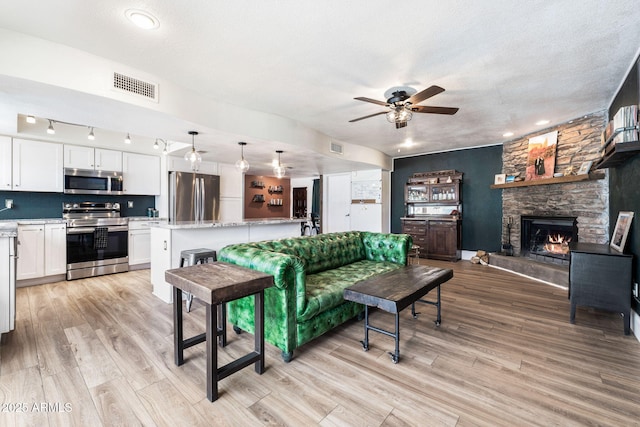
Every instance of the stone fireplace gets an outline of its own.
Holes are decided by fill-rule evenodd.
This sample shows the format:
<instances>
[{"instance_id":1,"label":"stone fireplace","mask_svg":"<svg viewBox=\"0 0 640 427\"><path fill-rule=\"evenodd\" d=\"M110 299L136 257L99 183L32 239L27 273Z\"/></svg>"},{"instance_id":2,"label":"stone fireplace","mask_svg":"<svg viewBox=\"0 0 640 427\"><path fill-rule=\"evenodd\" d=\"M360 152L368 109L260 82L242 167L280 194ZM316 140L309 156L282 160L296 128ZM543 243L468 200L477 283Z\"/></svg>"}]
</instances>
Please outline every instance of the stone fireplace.
<instances>
[{"instance_id":1,"label":"stone fireplace","mask_svg":"<svg viewBox=\"0 0 640 427\"><path fill-rule=\"evenodd\" d=\"M503 234L502 241L511 243L515 257L526 256L521 258L537 265L541 260L555 268L568 270L565 256L542 254L545 258L541 258L539 253L530 258L530 238L525 238L523 220L528 221L531 217L544 218L569 218L572 223L570 227L575 234L571 239L589 243L607 243L609 232L609 181L607 175L602 179L593 179L576 182L552 183L542 185L526 186L502 189ZM600 157L601 143L600 137L607 121L606 111L602 111L560 125L555 128L542 130L538 133L529 135L517 140L507 142L503 144L503 168L501 172L508 175L520 174L524 176L527 160L528 138L554 130L558 130L555 173L564 173L569 167L577 171L583 162L590 161L597 162ZM535 270L527 266L525 271L519 271L533 277L537 277ZM550 243L558 246L549 248L563 250L562 243ZM548 224L553 229L557 224ZM511 229L507 226L511 220Z\"/></svg>"}]
</instances>

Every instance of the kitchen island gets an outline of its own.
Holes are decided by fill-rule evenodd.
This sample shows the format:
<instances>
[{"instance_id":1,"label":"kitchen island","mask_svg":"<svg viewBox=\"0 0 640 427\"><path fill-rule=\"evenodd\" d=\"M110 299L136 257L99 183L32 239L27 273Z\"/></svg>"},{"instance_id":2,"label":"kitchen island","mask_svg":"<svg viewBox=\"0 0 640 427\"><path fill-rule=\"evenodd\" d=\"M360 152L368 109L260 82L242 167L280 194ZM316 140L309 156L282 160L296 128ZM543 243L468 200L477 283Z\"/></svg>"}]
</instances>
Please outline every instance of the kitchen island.
<instances>
[{"instance_id":1,"label":"kitchen island","mask_svg":"<svg viewBox=\"0 0 640 427\"><path fill-rule=\"evenodd\" d=\"M201 248L205 248L217 251L230 244L251 242L299 236L302 222L306 222L306 218L293 219L289 218L270 219L253 219L241 221L226 222L212 221L188 221L170 222L164 221L150 222L151 240L151 280L153 288L153 294L167 303L172 303L172 286L165 281L165 270L180 267L180 254L182 250Z\"/></svg>"}]
</instances>

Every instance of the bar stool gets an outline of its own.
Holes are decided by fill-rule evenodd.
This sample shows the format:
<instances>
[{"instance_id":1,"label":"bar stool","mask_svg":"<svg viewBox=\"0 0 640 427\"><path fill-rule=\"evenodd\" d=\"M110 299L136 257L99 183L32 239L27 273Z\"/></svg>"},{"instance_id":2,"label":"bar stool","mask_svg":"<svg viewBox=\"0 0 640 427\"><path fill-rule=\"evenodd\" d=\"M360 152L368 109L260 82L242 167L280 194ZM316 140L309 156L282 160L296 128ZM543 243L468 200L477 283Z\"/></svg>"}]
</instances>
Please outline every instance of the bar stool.
<instances>
[{"instance_id":1,"label":"bar stool","mask_svg":"<svg viewBox=\"0 0 640 427\"><path fill-rule=\"evenodd\" d=\"M188 266L192 266L201 263L209 263L209 259L214 263L217 259L216 251L210 249L200 248L198 249L193 249L185 250L181 251L181 258L180 267ZM186 300L186 311L189 312L193 301L193 295L185 292Z\"/></svg>"},{"instance_id":2,"label":"bar stool","mask_svg":"<svg viewBox=\"0 0 640 427\"><path fill-rule=\"evenodd\" d=\"M420 264L419 260L420 256L420 251L421 247L419 245L413 244L408 254L408 264Z\"/></svg>"}]
</instances>

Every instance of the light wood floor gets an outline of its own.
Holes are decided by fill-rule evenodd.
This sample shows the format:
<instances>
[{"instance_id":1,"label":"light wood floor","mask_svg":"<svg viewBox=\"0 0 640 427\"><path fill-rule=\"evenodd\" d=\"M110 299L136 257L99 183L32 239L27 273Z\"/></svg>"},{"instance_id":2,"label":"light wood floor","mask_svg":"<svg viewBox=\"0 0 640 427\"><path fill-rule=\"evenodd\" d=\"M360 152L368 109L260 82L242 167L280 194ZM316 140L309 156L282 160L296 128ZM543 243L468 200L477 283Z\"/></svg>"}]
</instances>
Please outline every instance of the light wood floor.
<instances>
[{"instance_id":1,"label":"light wood floor","mask_svg":"<svg viewBox=\"0 0 640 427\"><path fill-rule=\"evenodd\" d=\"M419 305L420 317L415 321L406 309L401 316L401 362L394 366L386 352L393 350L393 338L371 332L369 352L363 352L359 342L363 337L362 322L352 321L296 351L294 361L285 365L277 348L267 345L266 372L259 377L250 366L220 382L220 399L212 404L205 398L205 357L202 344L186 350L187 362L179 368L173 364L172 307L152 296L148 270L17 289L17 326L0 349L0 426L24 425L43 426L155 425L180 426L341 425L392 426L437 425L453 426L598 425L625 426L640 424L640 343L632 336L624 336L622 321L618 315L583 309L578 311L575 325L569 324L569 306L565 291L498 270L462 261L454 264L429 261L432 265L454 267L454 278L443 286L442 326L434 327L435 307ZM251 350L253 335L236 335L229 329L230 345L219 354L221 365ZM194 310L186 316L186 336L202 332L205 308L194 301ZM373 323L391 330L394 316L377 310L371 317Z\"/></svg>"}]
</instances>

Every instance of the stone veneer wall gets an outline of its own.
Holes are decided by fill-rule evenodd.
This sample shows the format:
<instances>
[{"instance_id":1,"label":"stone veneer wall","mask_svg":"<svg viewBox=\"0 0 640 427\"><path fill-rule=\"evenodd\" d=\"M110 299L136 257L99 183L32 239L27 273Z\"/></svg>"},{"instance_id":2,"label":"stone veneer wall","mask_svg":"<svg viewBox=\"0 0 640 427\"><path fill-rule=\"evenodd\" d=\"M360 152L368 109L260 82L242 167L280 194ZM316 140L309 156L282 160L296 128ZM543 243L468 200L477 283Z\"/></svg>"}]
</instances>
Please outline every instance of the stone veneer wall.
<instances>
[{"instance_id":1,"label":"stone veneer wall","mask_svg":"<svg viewBox=\"0 0 640 427\"><path fill-rule=\"evenodd\" d=\"M503 217L503 242L507 242L507 222L510 215L512 219L511 242L516 256L520 254L521 215L541 215L577 217L578 229L578 238L580 242L607 243L609 232L609 182L608 175L604 179L579 182L502 189ZM595 164L600 157L601 143L600 137L607 121L607 112L603 111L533 134L503 144L503 174L519 174L524 177L526 166L528 143L529 138L558 129L558 135L555 172L565 172L567 167L572 166L578 170L582 162L591 160Z\"/></svg>"}]
</instances>

